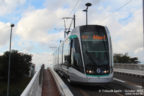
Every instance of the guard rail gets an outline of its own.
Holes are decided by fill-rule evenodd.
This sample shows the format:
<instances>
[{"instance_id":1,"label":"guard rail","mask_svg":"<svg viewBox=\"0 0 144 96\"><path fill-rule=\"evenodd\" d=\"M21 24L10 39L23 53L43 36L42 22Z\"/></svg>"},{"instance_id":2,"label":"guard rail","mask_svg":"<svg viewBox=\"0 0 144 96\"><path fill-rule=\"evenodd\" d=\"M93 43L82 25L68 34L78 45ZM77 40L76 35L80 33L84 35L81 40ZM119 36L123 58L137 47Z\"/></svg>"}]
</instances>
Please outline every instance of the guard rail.
<instances>
[{"instance_id":1,"label":"guard rail","mask_svg":"<svg viewBox=\"0 0 144 96\"><path fill-rule=\"evenodd\" d=\"M124 69L135 70L144 71L144 64L137 64L123 63L115 63L114 66L114 68Z\"/></svg>"},{"instance_id":2,"label":"guard rail","mask_svg":"<svg viewBox=\"0 0 144 96\"><path fill-rule=\"evenodd\" d=\"M36 72L34 76L28 85L24 90L22 94L20 95L23 96L41 96L42 92L42 83L43 77L44 65L42 65L40 69Z\"/></svg>"}]
</instances>

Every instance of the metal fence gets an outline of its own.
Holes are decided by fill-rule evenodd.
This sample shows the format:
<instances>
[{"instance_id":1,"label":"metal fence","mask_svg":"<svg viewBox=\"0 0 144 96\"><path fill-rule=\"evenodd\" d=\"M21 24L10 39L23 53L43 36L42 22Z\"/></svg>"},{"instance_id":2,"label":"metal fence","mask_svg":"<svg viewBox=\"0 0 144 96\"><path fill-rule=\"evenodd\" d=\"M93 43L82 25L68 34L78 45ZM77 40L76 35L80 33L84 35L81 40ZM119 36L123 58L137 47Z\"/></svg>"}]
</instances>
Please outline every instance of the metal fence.
<instances>
[{"instance_id":1,"label":"metal fence","mask_svg":"<svg viewBox=\"0 0 144 96\"><path fill-rule=\"evenodd\" d=\"M30 82L21 95L22 96L41 96L42 90L42 83L43 77L44 65L42 65L41 68L42 69L40 69L36 72L34 76Z\"/></svg>"},{"instance_id":2,"label":"metal fence","mask_svg":"<svg viewBox=\"0 0 144 96\"><path fill-rule=\"evenodd\" d=\"M115 63L114 66L114 68L125 69L135 70L144 71L144 64L136 64L122 63Z\"/></svg>"}]
</instances>

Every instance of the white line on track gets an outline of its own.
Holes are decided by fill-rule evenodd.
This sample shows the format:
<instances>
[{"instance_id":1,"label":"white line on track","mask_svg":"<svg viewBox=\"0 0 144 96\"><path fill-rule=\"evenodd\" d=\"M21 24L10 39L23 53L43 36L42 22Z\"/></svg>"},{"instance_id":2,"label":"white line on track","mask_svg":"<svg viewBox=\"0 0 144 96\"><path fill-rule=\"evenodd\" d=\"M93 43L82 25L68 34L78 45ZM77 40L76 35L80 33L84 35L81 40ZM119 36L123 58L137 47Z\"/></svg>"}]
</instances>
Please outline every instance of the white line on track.
<instances>
[{"instance_id":1,"label":"white line on track","mask_svg":"<svg viewBox=\"0 0 144 96\"><path fill-rule=\"evenodd\" d=\"M127 81L120 80L122 79L114 78L112 79L120 82L125 83Z\"/></svg>"},{"instance_id":2,"label":"white line on track","mask_svg":"<svg viewBox=\"0 0 144 96\"><path fill-rule=\"evenodd\" d=\"M134 83L122 80L117 78L114 78L112 79L122 83L130 86L131 88L136 89L142 89L143 87L139 85L134 84Z\"/></svg>"}]
</instances>

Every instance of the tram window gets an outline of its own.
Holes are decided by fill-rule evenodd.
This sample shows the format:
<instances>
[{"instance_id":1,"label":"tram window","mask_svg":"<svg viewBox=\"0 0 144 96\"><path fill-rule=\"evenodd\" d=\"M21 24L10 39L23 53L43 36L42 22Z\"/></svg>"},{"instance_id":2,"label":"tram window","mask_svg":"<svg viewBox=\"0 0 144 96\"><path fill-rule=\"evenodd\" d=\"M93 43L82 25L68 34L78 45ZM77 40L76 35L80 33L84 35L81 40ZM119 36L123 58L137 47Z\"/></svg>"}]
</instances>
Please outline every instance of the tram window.
<instances>
[{"instance_id":1,"label":"tram window","mask_svg":"<svg viewBox=\"0 0 144 96\"><path fill-rule=\"evenodd\" d=\"M64 44L64 50L63 48L64 56L63 60L65 65L68 66L69 66L70 62L70 41L71 40L67 39Z\"/></svg>"},{"instance_id":2,"label":"tram window","mask_svg":"<svg viewBox=\"0 0 144 96\"><path fill-rule=\"evenodd\" d=\"M61 45L59 48L59 64L62 64L62 50L63 46Z\"/></svg>"},{"instance_id":3,"label":"tram window","mask_svg":"<svg viewBox=\"0 0 144 96\"><path fill-rule=\"evenodd\" d=\"M78 38L74 38L72 41L71 52L71 63L73 67L82 72L84 72L83 67L81 56L80 48L79 43L79 42Z\"/></svg>"},{"instance_id":4,"label":"tram window","mask_svg":"<svg viewBox=\"0 0 144 96\"><path fill-rule=\"evenodd\" d=\"M59 59L58 56L58 48L55 52L54 56L55 56L54 60L55 58L55 64L59 64L58 59Z\"/></svg>"}]
</instances>

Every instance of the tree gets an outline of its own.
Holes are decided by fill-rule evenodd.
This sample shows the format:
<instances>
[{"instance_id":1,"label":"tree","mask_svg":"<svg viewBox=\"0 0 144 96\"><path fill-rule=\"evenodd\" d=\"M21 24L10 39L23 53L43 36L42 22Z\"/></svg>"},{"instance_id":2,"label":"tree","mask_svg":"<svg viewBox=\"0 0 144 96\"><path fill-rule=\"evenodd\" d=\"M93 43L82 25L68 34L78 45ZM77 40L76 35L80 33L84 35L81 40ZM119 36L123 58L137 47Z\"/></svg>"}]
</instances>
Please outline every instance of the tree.
<instances>
[{"instance_id":1,"label":"tree","mask_svg":"<svg viewBox=\"0 0 144 96\"><path fill-rule=\"evenodd\" d=\"M134 64L141 63L139 62L137 57L133 57L133 58L127 55L129 54L126 53L124 54L114 54L114 63L136 63Z\"/></svg>"},{"instance_id":2,"label":"tree","mask_svg":"<svg viewBox=\"0 0 144 96\"><path fill-rule=\"evenodd\" d=\"M22 53L15 50L12 50L11 53L11 70L10 77L12 78L10 78L12 81L19 80L25 76L28 76L31 64L32 56L27 54ZM8 70L8 64L9 56L10 52L8 51L3 54L5 55L0 56L0 74L1 72L0 76L5 80L7 80Z\"/></svg>"}]
</instances>

